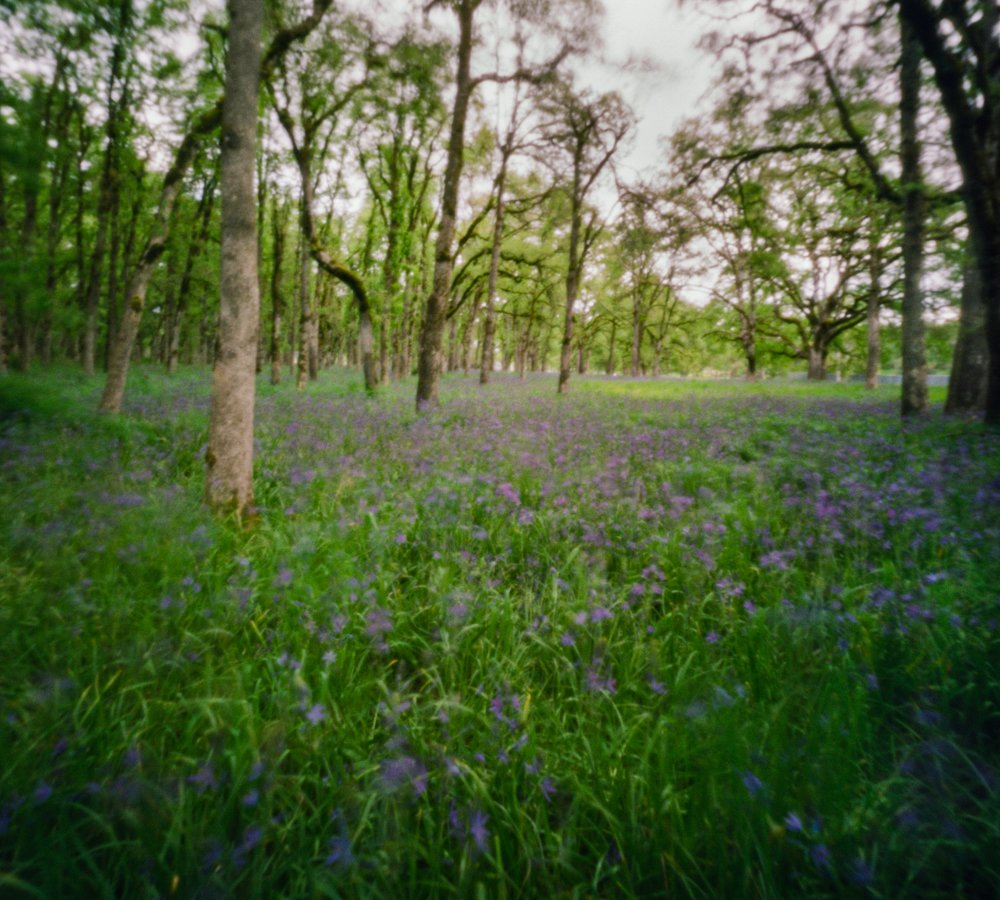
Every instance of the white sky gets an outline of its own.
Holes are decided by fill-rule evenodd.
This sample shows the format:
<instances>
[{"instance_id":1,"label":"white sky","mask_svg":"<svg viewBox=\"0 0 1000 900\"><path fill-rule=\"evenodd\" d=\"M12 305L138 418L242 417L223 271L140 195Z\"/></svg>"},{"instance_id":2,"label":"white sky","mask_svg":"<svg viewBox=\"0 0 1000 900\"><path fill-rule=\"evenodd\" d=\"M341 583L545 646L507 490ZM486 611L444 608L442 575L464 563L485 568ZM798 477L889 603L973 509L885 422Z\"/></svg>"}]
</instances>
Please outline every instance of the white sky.
<instances>
[{"instance_id":1,"label":"white sky","mask_svg":"<svg viewBox=\"0 0 1000 900\"><path fill-rule=\"evenodd\" d=\"M643 57L656 66L653 71L621 72L610 66L589 61L581 71L582 78L594 88L606 90L610 87L618 89L640 117L636 138L630 151L619 163L625 173L655 169L662 161L658 143L660 138L671 133L680 120L694 114L697 102L707 90L716 74L714 59L696 48L699 37L708 29L708 21L694 12L695 3L688 3L680 10L675 0L607 0L604 28L605 55L611 62L622 63L630 58Z\"/></svg>"}]
</instances>

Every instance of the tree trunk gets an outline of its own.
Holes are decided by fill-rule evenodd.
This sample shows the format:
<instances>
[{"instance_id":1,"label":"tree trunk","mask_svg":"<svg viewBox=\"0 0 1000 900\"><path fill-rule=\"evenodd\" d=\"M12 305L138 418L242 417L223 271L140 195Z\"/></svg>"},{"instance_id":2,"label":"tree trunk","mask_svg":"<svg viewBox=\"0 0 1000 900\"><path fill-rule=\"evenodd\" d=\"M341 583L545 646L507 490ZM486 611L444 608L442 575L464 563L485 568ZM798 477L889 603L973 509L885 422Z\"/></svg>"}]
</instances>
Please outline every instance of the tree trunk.
<instances>
[{"instance_id":1,"label":"tree trunk","mask_svg":"<svg viewBox=\"0 0 1000 900\"><path fill-rule=\"evenodd\" d=\"M873 235L870 248L870 292L867 304L867 341L866 388L873 389L878 386L881 354L880 319L881 299L881 262L880 253L876 243L877 235Z\"/></svg>"},{"instance_id":2,"label":"tree trunk","mask_svg":"<svg viewBox=\"0 0 1000 900\"><path fill-rule=\"evenodd\" d=\"M825 380L826 376L826 347L810 346L808 350L808 380L819 381Z\"/></svg>"},{"instance_id":3,"label":"tree trunk","mask_svg":"<svg viewBox=\"0 0 1000 900\"><path fill-rule=\"evenodd\" d=\"M7 375L7 344L5 334L5 330L7 319L5 307L8 291L6 285L0 283L0 375ZM3 168L3 160L0 158L0 241L6 242L7 236L6 189L5 178Z\"/></svg>"},{"instance_id":4,"label":"tree trunk","mask_svg":"<svg viewBox=\"0 0 1000 900\"><path fill-rule=\"evenodd\" d=\"M270 289L272 310L270 338L270 362L271 366L270 381L271 385L278 385L281 381L281 336L283 305L281 278L284 253L284 243L285 227L280 215L277 202L274 202L272 211L273 263L271 275Z\"/></svg>"},{"instance_id":5,"label":"tree trunk","mask_svg":"<svg viewBox=\"0 0 1000 900\"><path fill-rule=\"evenodd\" d=\"M197 231L193 234L189 243L183 271L177 293L176 302L172 317L167 365L169 374L175 374L178 366L180 337L190 295L195 264L208 240L216 196L216 174L214 173L205 182L196 215Z\"/></svg>"},{"instance_id":6,"label":"tree trunk","mask_svg":"<svg viewBox=\"0 0 1000 900\"><path fill-rule=\"evenodd\" d=\"M923 250L925 207L921 167L921 149L918 132L918 121L920 101L920 45L907 19L900 17L902 47L900 73L901 178L903 197L903 248L902 355L902 385L901 410L903 417L926 412L928 404L927 371L922 289Z\"/></svg>"},{"instance_id":7,"label":"tree trunk","mask_svg":"<svg viewBox=\"0 0 1000 900\"><path fill-rule=\"evenodd\" d=\"M631 348L631 377L639 377L641 361L641 341L643 324L642 319L642 308L638 290L635 290L633 297Z\"/></svg>"},{"instance_id":8,"label":"tree trunk","mask_svg":"<svg viewBox=\"0 0 1000 900\"><path fill-rule=\"evenodd\" d=\"M433 286L427 300L420 336L416 404L418 411L438 403L438 388L442 359L442 346L445 318L450 293L453 261L453 246L460 184L464 159L465 127L470 99L472 94L471 62L474 12L480 0L460 0L456 10L459 22L458 62L456 72L456 90L442 191L441 217L435 246Z\"/></svg>"},{"instance_id":9,"label":"tree trunk","mask_svg":"<svg viewBox=\"0 0 1000 900\"><path fill-rule=\"evenodd\" d=\"M566 283L566 304L563 333L560 354L560 366L557 393L563 394L568 392L572 358L572 345L575 316L574 309L579 289L583 261L580 251L582 207L581 187L582 181L582 148L578 146L574 160L574 173L571 203L571 224Z\"/></svg>"},{"instance_id":10,"label":"tree trunk","mask_svg":"<svg viewBox=\"0 0 1000 900\"><path fill-rule=\"evenodd\" d=\"M614 374L615 368L615 346L617 326L617 320L612 317L611 326L611 331L609 339L607 363L606 364L606 374L610 375Z\"/></svg>"},{"instance_id":11,"label":"tree trunk","mask_svg":"<svg viewBox=\"0 0 1000 900\"><path fill-rule=\"evenodd\" d=\"M229 0L230 24L223 107L221 149L221 185L222 189L220 325L218 355L213 371L206 479L206 500L214 509L235 512L238 517L249 511L253 498L253 437L256 347L259 310L259 285L257 267L256 195L254 191L263 0Z\"/></svg>"},{"instance_id":12,"label":"tree trunk","mask_svg":"<svg viewBox=\"0 0 1000 900\"><path fill-rule=\"evenodd\" d=\"M117 220L120 178L118 170L119 138L118 128L120 111L126 99L127 87L124 87L119 98L114 98L115 87L120 78L125 49L123 43L124 38L120 36L113 47L107 90L106 146L99 190L95 241L92 251L85 302L85 322L83 364L84 373L89 376L95 373L99 303L109 226L112 219ZM130 0L124 0L121 11L122 26L126 26L130 15ZM113 258L109 266L115 266Z\"/></svg>"},{"instance_id":13,"label":"tree trunk","mask_svg":"<svg viewBox=\"0 0 1000 900\"><path fill-rule=\"evenodd\" d=\"M308 248L308 238L304 238L302 243L298 269L299 279L298 291L299 301L299 323L298 366L296 382L296 389L302 391L307 383L309 371L309 348L311 336L310 322L312 314L309 287L309 270L310 260Z\"/></svg>"},{"instance_id":14,"label":"tree trunk","mask_svg":"<svg viewBox=\"0 0 1000 900\"><path fill-rule=\"evenodd\" d=\"M986 317L982 294L981 275L978 255L972 250L970 245L964 264L959 333L954 350L945 409L945 414L958 414L981 413L985 406L989 360L989 351L986 340Z\"/></svg>"}]
</instances>

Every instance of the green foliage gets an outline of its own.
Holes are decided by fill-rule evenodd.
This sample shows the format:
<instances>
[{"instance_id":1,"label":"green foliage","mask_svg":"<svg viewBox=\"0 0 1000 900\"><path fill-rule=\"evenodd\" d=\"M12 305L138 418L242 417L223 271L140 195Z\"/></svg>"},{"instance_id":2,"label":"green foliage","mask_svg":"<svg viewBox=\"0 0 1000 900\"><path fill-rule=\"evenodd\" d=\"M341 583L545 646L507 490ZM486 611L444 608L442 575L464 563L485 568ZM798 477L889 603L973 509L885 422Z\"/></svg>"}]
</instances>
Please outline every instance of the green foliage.
<instances>
[{"instance_id":1,"label":"green foliage","mask_svg":"<svg viewBox=\"0 0 1000 900\"><path fill-rule=\"evenodd\" d=\"M304 392L260 384L256 521L246 530L211 518L201 505L208 373L183 369L173 381L140 367L122 419L90 414L99 385L69 371L0 380L0 656L0 892L41 896L893 896L989 896L1000 881L991 849L1000 837L996 747L1000 732L997 613L997 436L961 423L897 423L893 396L856 388L578 380L571 397L553 398L550 381L499 381L484 395L467 382L445 379L441 410L415 417L408 384L370 400L355 374L327 374Z\"/></svg>"}]
</instances>

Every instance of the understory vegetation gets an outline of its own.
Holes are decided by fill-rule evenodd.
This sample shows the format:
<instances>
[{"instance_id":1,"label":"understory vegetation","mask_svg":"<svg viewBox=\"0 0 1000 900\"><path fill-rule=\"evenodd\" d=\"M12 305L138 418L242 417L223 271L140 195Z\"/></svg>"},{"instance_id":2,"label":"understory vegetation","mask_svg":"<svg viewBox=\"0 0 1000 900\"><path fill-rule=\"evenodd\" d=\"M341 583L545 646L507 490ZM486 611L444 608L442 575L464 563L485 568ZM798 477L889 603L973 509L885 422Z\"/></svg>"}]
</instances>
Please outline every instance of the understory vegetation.
<instances>
[{"instance_id":1,"label":"understory vegetation","mask_svg":"<svg viewBox=\"0 0 1000 900\"><path fill-rule=\"evenodd\" d=\"M202 505L209 382L207 369L137 370L120 419L94 414L100 382L61 368L0 381L0 895L32 897L783 897L787 896L986 897L1000 888L1000 435L968 422L937 417L900 423L895 388L576 379L570 396L555 397L552 379L498 376L485 389L458 375L444 378L441 408L416 416L407 380L368 398L356 373L326 372L304 391L258 383L255 510L248 522L220 521Z\"/></svg>"}]
</instances>

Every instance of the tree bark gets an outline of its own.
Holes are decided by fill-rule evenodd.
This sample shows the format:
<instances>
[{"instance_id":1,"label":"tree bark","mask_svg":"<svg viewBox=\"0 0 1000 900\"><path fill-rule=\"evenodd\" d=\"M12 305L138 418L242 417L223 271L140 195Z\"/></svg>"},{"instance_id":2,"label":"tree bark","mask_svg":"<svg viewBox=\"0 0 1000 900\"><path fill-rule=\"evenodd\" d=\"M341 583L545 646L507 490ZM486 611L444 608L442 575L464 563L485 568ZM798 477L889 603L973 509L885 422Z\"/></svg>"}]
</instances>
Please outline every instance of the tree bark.
<instances>
[{"instance_id":1,"label":"tree bark","mask_svg":"<svg viewBox=\"0 0 1000 900\"><path fill-rule=\"evenodd\" d=\"M270 289L272 309L270 337L270 383L277 386L281 381L281 335L283 310L284 306L281 281L284 248L285 224L281 219L277 202L274 202L272 213L272 241L273 263L271 275Z\"/></svg>"},{"instance_id":2,"label":"tree bark","mask_svg":"<svg viewBox=\"0 0 1000 900\"><path fill-rule=\"evenodd\" d=\"M496 202L486 303L484 319L479 384L484 385L489 383L494 364L495 323L499 268L502 244L505 212L505 190L508 161L512 151L512 135L509 135L502 152L501 167L497 177Z\"/></svg>"},{"instance_id":3,"label":"tree bark","mask_svg":"<svg viewBox=\"0 0 1000 900\"><path fill-rule=\"evenodd\" d=\"M116 100L115 87L120 78L125 52L124 35L120 34L113 47L107 90L106 146L99 191L95 241L92 252L85 303L85 322L83 364L84 373L89 376L94 374L96 365L97 337L99 304L109 227L112 219L117 223L120 177L118 169L119 141L119 117L126 99L127 83ZM127 29L131 13L131 0L122 0L119 27ZM109 272L116 260L110 259Z\"/></svg>"},{"instance_id":4,"label":"tree bark","mask_svg":"<svg viewBox=\"0 0 1000 900\"><path fill-rule=\"evenodd\" d=\"M881 305L881 257L877 242L877 235L873 235L870 245L869 269L870 293L866 307L867 335L866 389L873 389L878 387L881 355L880 315ZM873 233L875 228L873 223Z\"/></svg>"},{"instance_id":5,"label":"tree bark","mask_svg":"<svg viewBox=\"0 0 1000 900\"><path fill-rule=\"evenodd\" d=\"M902 354L902 383L901 412L904 417L926 412L928 404L927 372L922 290L923 250L925 210L921 165L921 150L918 132L918 120L920 101L920 45L907 19L901 16L900 111L901 145L901 174L903 201L903 247Z\"/></svg>"},{"instance_id":6,"label":"tree bark","mask_svg":"<svg viewBox=\"0 0 1000 900\"><path fill-rule=\"evenodd\" d=\"M215 510L235 512L238 518L250 510L253 499L253 436L256 350L259 308L259 284L257 266L256 195L254 188L263 11L263 0L229 0L230 26L222 117L221 154L221 286L218 355L213 369L206 479L206 500Z\"/></svg>"},{"instance_id":7,"label":"tree bark","mask_svg":"<svg viewBox=\"0 0 1000 900\"><path fill-rule=\"evenodd\" d=\"M807 351L808 355L808 380L819 381L825 380L826 376L826 352L825 348L814 346L810 346Z\"/></svg>"},{"instance_id":8,"label":"tree bark","mask_svg":"<svg viewBox=\"0 0 1000 900\"><path fill-rule=\"evenodd\" d=\"M437 405L444 329L452 276L454 239L460 183L464 161L465 126L473 85L471 70L474 13L481 0L460 0L456 8L459 22L459 38L455 96L442 191L441 217L435 247L433 285L425 306L423 322L420 335L416 403L418 411Z\"/></svg>"},{"instance_id":9,"label":"tree bark","mask_svg":"<svg viewBox=\"0 0 1000 900\"><path fill-rule=\"evenodd\" d=\"M986 316L983 301L980 268L977 254L969 248L964 265L959 332L954 350L945 409L946 414L961 414L982 413L985 406L989 361L989 350L986 340Z\"/></svg>"},{"instance_id":10,"label":"tree bark","mask_svg":"<svg viewBox=\"0 0 1000 900\"><path fill-rule=\"evenodd\" d=\"M583 145L578 140L578 145L574 153L574 166L571 205L571 224L566 281L566 305L562 340L560 354L560 366L557 393L564 394L568 392L572 361L572 346L575 317L574 308L578 293L583 263L580 252L582 205L582 164Z\"/></svg>"},{"instance_id":11,"label":"tree bark","mask_svg":"<svg viewBox=\"0 0 1000 900\"><path fill-rule=\"evenodd\" d=\"M216 197L216 176L214 172L205 182L196 215L196 225L198 230L191 237L171 319L167 366L169 374L174 375L177 370L179 359L180 337L190 295L195 264L208 240Z\"/></svg>"}]
</instances>

